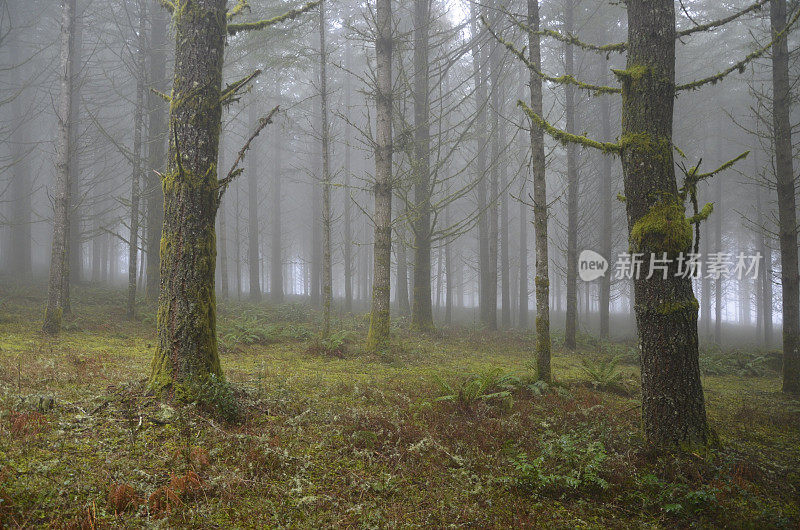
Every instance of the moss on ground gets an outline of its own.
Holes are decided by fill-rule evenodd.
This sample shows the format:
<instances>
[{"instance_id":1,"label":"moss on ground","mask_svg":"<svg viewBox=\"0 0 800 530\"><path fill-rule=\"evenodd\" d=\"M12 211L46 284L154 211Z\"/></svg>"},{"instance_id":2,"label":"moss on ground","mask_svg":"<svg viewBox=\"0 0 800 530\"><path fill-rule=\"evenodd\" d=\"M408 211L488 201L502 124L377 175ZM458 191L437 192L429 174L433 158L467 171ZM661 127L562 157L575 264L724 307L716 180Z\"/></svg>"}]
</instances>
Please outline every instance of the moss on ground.
<instances>
[{"instance_id":1,"label":"moss on ground","mask_svg":"<svg viewBox=\"0 0 800 530\"><path fill-rule=\"evenodd\" d=\"M598 391L587 386L582 360L587 354L635 361L635 349L621 344L600 344L587 337L577 353L565 353L554 336L553 385L531 386L535 334L491 333L470 327L415 335L396 327L389 354L378 356L367 352L363 343L368 323L362 315L337 322L355 336L342 359L307 353L319 315L300 305L269 307L220 303L221 361L242 413L236 425L191 405L165 404L143 395L155 338L153 308L139 307L140 321L125 321L123 292L80 289L74 298L75 316L56 340L39 333L42 302L38 291L17 290L0 294L4 302L0 334L0 525L150 527L156 520L169 527L357 527L469 525L475 527L710 527L733 526L796 527L800 520L796 500L800 484L800 402L781 396L779 374L767 369L751 376L722 374L704 377L709 416L722 444L703 453L655 455L642 445L636 364L619 364L628 393ZM441 393L437 377L456 388L470 374L485 374L495 369L514 376L513 400L477 400L470 409L435 400ZM591 453L603 452L599 475L588 481L562 474L565 462L584 462L586 439L601 443ZM263 339L245 340L251 328L279 330Z\"/></svg>"}]
</instances>

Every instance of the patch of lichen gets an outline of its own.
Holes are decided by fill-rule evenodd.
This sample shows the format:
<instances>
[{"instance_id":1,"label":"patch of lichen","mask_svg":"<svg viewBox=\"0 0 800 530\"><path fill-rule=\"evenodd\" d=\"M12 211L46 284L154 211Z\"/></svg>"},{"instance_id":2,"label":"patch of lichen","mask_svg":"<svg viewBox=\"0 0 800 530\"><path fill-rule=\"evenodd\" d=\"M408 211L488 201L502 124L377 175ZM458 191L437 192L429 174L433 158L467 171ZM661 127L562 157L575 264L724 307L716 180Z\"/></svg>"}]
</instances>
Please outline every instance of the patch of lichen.
<instances>
[{"instance_id":1,"label":"patch of lichen","mask_svg":"<svg viewBox=\"0 0 800 530\"><path fill-rule=\"evenodd\" d=\"M687 312L697 314L699 307L699 302L694 296L688 300L664 302L655 307L655 312L662 315L670 315Z\"/></svg>"},{"instance_id":2,"label":"patch of lichen","mask_svg":"<svg viewBox=\"0 0 800 530\"><path fill-rule=\"evenodd\" d=\"M637 253L660 253L665 252L671 256L688 251L691 246L693 239L692 229L688 219L686 218L683 205L675 200L664 198L651 207L649 211L634 223L630 235L631 251Z\"/></svg>"}]
</instances>

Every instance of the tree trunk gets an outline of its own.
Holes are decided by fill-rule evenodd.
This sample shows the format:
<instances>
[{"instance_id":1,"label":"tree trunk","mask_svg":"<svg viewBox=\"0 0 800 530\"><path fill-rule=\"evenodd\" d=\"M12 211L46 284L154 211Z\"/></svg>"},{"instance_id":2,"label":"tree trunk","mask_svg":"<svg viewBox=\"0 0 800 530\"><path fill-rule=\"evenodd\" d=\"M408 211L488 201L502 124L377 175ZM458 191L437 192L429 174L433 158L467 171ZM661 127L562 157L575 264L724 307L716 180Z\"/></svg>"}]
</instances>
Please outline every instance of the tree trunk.
<instances>
[{"instance_id":1,"label":"tree trunk","mask_svg":"<svg viewBox=\"0 0 800 530\"><path fill-rule=\"evenodd\" d=\"M56 157L56 179L54 193L54 210L53 233L47 302L42 330L46 333L55 334L61 330L61 319L64 309L64 283L68 281L69 207L70 203L70 147L71 137L69 120L71 115L73 67L72 54L72 42L75 23L75 0L63 0L62 9L60 52L60 94L58 104L58 131Z\"/></svg>"},{"instance_id":2,"label":"tree trunk","mask_svg":"<svg viewBox=\"0 0 800 530\"><path fill-rule=\"evenodd\" d=\"M612 157L604 155L603 160L600 191L601 195L601 249L600 253L608 260L612 260L613 215L612 204ZM600 336L607 339L609 335L610 321L610 302L611 280L612 273L609 271L601 278L599 298ZM603 141L613 142L611 127L609 95L600 96L600 115ZM604 86L608 84L607 75L609 68L609 62L607 57L600 62L601 67L600 84Z\"/></svg>"},{"instance_id":3,"label":"tree trunk","mask_svg":"<svg viewBox=\"0 0 800 530\"><path fill-rule=\"evenodd\" d=\"M376 129L375 150L376 168L374 190L375 201L374 216L375 227L374 234L374 263L371 316L367 342L369 350L382 350L389 344L390 330L390 287L391 243L392 161L392 104L393 100L392 87L392 0L376 0L377 33L376 38Z\"/></svg>"},{"instance_id":4,"label":"tree trunk","mask_svg":"<svg viewBox=\"0 0 800 530\"><path fill-rule=\"evenodd\" d=\"M681 252L690 253L694 231L685 216L684 206L678 194L674 168L672 136L675 77L675 12L672 0L629 0L628 4L629 48L626 70L617 72L622 84L622 161L631 252L661 255L663 251L673 260L665 280L658 274L647 280L645 274L634 280L635 307L641 357L643 427L646 438L652 444L706 443L708 434L703 392L700 379L697 330L697 301L693 295L691 279L677 276L676 256Z\"/></svg>"},{"instance_id":5,"label":"tree trunk","mask_svg":"<svg viewBox=\"0 0 800 530\"><path fill-rule=\"evenodd\" d=\"M577 296L577 265L578 213L578 199L579 189L577 159L577 144L570 143L566 145L567 175L567 209L568 221L567 225L566 288L565 347L573 350L576 346L576 334L578 325ZM572 134L576 134L575 115L575 103L574 86L570 84L565 84L565 93L566 132ZM565 33L572 35L574 30L574 0L565 0ZM565 72L567 76L574 76L574 54L573 45L568 43L565 47Z\"/></svg>"},{"instance_id":6,"label":"tree trunk","mask_svg":"<svg viewBox=\"0 0 800 530\"><path fill-rule=\"evenodd\" d=\"M80 281L82 277L82 220L80 200L81 193L80 186L81 182L79 149L81 86L80 78L82 67L83 35L83 16L87 7L76 1L75 8L71 58L72 64L70 117L69 115L70 152L69 171L70 200L68 208L69 226L67 253L69 265L67 275L64 281L63 307L65 313L69 313L71 309L70 286Z\"/></svg>"},{"instance_id":7,"label":"tree trunk","mask_svg":"<svg viewBox=\"0 0 800 530\"><path fill-rule=\"evenodd\" d=\"M228 259L227 246L228 234L226 228L226 215L221 202L217 214L219 229L218 239L219 247L220 284L221 298L226 299L229 295ZM221 134L220 140L218 170L218 177L225 177L222 173L225 167L224 158L224 141Z\"/></svg>"},{"instance_id":8,"label":"tree trunk","mask_svg":"<svg viewBox=\"0 0 800 530\"><path fill-rule=\"evenodd\" d=\"M404 239L406 235L403 223L399 223L395 231L396 236L395 251L395 255L397 263L396 270L396 297L399 315L409 315L410 309L407 251Z\"/></svg>"},{"instance_id":9,"label":"tree trunk","mask_svg":"<svg viewBox=\"0 0 800 530\"><path fill-rule=\"evenodd\" d=\"M137 0L139 15L139 26L137 42L137 60L136 71L137 81L134 114L133 162L131 188L131 210L129 244L128 277L127 318L133 320L135 316L136 290L137 286L139 214L140 190L140 183L143 164L142 149L142 138L144 123L144 106L146 43L146 6L144 0Z\"/></svg>"},{"instance_id":10,"label":"tree trunk","mask_svg":"<svg viewBox=\"0 0 800 530\"><path fill-rule=\"evenodd\" d=\"M473 75L475 87L476 111L477 115L475 124L478 149L475 161L475 170L477 174L478 183L476 187L479 213L478 225L479 247L479 301L480 321L485 324L489 324L491 303L491 268L489 241L489 222L487 213L486 154L486 140L485 136L488 126L487 122L486 107L489 98L484 77L480 44L482 33L482 27L478 25L478 7L475 0L470 0L471 42L471 50L473 66ZM494 267L496 274L496 263Z\"/></svg>"},{"instance_id":11,"label":"tree trunk","mask_svg":"<svg viewBox=\"0 0 800 530\"><path fill-rule=\"evenodd\" d=\"M270 295L273 303L284 303L284 285L282 247L282 166L282 137L283 131L276 126L273 139L273 166L274 176L271 203L271 262L270 266L271 274ZM280 103L281 98L280 83L276 77L276 97Z\"/></svg>"},{"instance_id":12,"label":"tree trunk","mask_svg":"<svg viewBox=\"0 0 800 530\"><path fill-rule=\"evenodd\" d=\"M261 300L259 233L258 204L258 194L259 164L257 152L253 151L249 154L247 175L248 189L248 260L249 282L249 299L253 302L260 302ZM258 113L256 93L254 89L248 110L249 120L249 129L248 134L255 130L258 125Z\"/></svg>"},{"instance_id":13,"label":"tree trunk","mask_svg":"<svg viewBox=\"0 0 800 530\"><path fill-rule=\"evenodd\" d=\"M432 298L431 289L431 197L430 150L429 48L430 0L414 0L414 91L414 159L412 163L414 178L414 203L415 207L413 229L415 238L413 279L412 324L415 328L424 330L433 328Z\"/></svg>"},{"instance_id":14,"label":"tree trunk","mask_svg":"<svg viewBox=\"0 0 800 530\"><path fill-rule=\"evenodd\" d=\"M715 323L714 340L717 345L722 345L722 331L723 279L721 275L714 279L715 305ZM724 213L724 208L719 207L715 213L714 226L714 247L716 253L723 253L722 236L722 228ZM715 176L715 204L722 205L722 175ZM722 136L718 137L717 153L720 163L723 158L721 144Z\"/></svg>"},{"instance_id":15,"label":"tree trunk","mask_svg":"<svg viewBox=\"0 0 800 530\"><path fill-rule=\"evenodd\" d=\"M26 91L18 95L11 109L13 127L9 143L12 167L11 184L11 224L7 249L5 253L7 270L17 276L30 276L32 263L31 244L32 186L29 157L30 153L26 152L30 136L29 125L24 114ZM20 49L22 45L15 31L9 36L9 62L14 68L15 74L23 78L27 75L27 69L25 65L20 64Z\"/></svg>"},{"instance_id":16,"label":"tree trunk","mask_svg":"<svg viewBox=\"0 0 800 530\"><path fill-rule=\"evenodd\" d=\"M350 314L353 310L353 262L352 244L353 236L352 232L351 187L352 127L347 119L344 124L345 132L345 149L344 174L345 178L344 191L344 239L343 244L344 264L344 278L345 312ZM344 96L345 100L345 112L348 118L351 114L351 75L346 75L345 80ZM352 64L352 54L350 42L348 39L345 44L345 69L351 72Z\"/></svg>"},{"instance_id":17,"label":"tree trunk","mask_svg":"<svg viewBox=\"0 0 800 530\"><path fill-rule=\"evenodd\" d=\"M161 288L157 318L158 342L152 365L149 387L153 393L168 391L178 397L190 397L193 384L212 375L222 377L222 372L217 349L215 292L214 288L216 257L215 217L218 206L217 162L221 121L221 88L226 26L226 0L193 0L180 3L173 17L175 36L175 69L169 127L169 152L167 169L163 179L165 208L161 247Z\"/></svg>"},{"instance_id":18,"label":"tree trunk","mask_svg":"<svg viewBox=\"0 0 800 530\"><path fill-rule=\"evenodd\" d=\"M488 326L490 330L496 330L498 326L497 308L498 304L498 249L499 237L498 214L499 193L501 136L500 122L501 104L503 96L501 76L501 51L500 46L496 41L492 40L489 53L489 76L491 87L490 97L491 107L491 155L488 214L488 235L489 239L488 248L489 252L487 265L489 270L487 277L489 284L487 291L488 297ZM496 9L497 3L493 0L491 7Z\"/></svg>"},{"instance_id":19,"label":"tree trunk","mask_svg":"<svg viewBox=\"0 0 800 530\"><path fill-rule=\"evenodd\" d=\"M800 393L800 294L799 290L796 207L794 175L793 170L790 113L790 85L788 65L789 59L787 37L782 37L773 46L772 52L773 102L773 129L779 217L779 240L781 256L782 313L783 317L783 392L794 394ZM771 31L774 36L786 27L787 0L770 0Z\"/></svg>"},{"instance_id":20,"label":"tree trunk","mask_svg":"<svg viewBox=\"0 0 800 530\"><path fill-rule=\"evenodd\" d=\"M322 227L323 237L322 290L323 312L323 336L328 337L330 333L331 321L332 285L331 227L332 223L331 204L331 184L329 148L330 138L328 114L328 102L326 64L326 49L325 4L323 0L320 4L320 79L322 163Z\"/></svg>"},{"instance_id":21,"label":"tree trunk","mask_svg":"<svg viewBox=\"0 0 800 530\"><path fill-rule=\"evenodd\" d=\"M533 184L535 247L536 254L535 263L536 268L535 283L536 305L536 358L538 379L549 382L552 378L550 361L551 353L549 295L548 230L548 212L547 205L544 140L542 130L531 123L530 136L532 155L531 164ZM537 69L541 70L541 53L540 38L537 33L540 26L540 20L538 0L527 0L527 13L529 60ZM530 88L531 110L539 116L543 115L542 90L542 79L532 70L529 78Z\"/></svg>"}]
</instances>

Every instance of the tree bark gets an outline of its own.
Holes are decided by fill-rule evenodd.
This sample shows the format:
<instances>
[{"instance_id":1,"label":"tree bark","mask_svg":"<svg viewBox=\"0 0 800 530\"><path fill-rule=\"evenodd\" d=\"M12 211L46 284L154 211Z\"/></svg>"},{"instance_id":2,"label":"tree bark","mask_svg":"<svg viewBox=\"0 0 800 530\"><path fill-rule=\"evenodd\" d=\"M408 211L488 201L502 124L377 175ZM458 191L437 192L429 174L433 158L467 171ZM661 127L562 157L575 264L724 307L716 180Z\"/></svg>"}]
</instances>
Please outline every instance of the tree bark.
<instances>
[{"instance_id":1,"label":"tree bark","mask_svg":"<svg viewBox=\"0 0 800 530\"><path fill-rule=\"evenodd\" d=\"M675 275L677 268L675 259L680 252L689 253L693 241L693 230L685 216L684 206L678 194L674 167L672 138L675 79L675 12L672 0L628 0L629 46L626 70L617 72L623 90L621 146L625 193L631 252L660 255L664 251L673 260L665 280L658 273L648 280L644 274L634 279L636 321L638 326L641 361L643 426L646 439L653 444L706 443L709 434L700 377L697 329L698 302L693 295L691 279Z\"/></svg>"},{"instance_id":2,"label":"tree bark","mask_svg":"<svg viewBox=\"0 0 800 530\"><path fill-rule=\"evenodd\" d=\"M800 281L798 269L797 229L795 188L792 155L792 145L790 115L790 85L788 65L789 61L787 38L784 36L773 45L772 54L773 102L773 129L779 217L779 240L781 256L782 313L783 317L783 393L800 394L800 290ZM787 11L787 0L770 0L771 29L773 36L782 31L786 27Z\"/></svg>"},{"instance_id":3,"label":"tree bark","mask_svg":"<svg viewBox=\"0 0 800 530\"><path fill-rule=\"evenodd\" d=\"M56 155L56 179L54 193L54 224L48 290L48 296L42 331L51 334L57 334L61 328L61 320L64 309L64 285L68 280L69 211L70 199L70 144L71 140L70 123L72 100L73 61L72 56L76 0L63 0L60 42L60 93L58 105L58 131Z\"/></svg>"},{"instance_id":4,"label":"tree bark","mask_svg":"<svg viewBox=\"0 0 800 530\"><path fill-rule=\"evenodd\" d=\"M217 214L219 229L218 239L219 255L219 269L221 297L225 300L229 295L228 258L227 246L228 234L226 227L226 212L223 208L223 204L220 203ZM225 167L224 158L224 142L222 134L220 140L218 170L218 178L224 178L223 169Z\"/></svg>"},{"instance_id":5,"label":"tree bark","mask_svg":"<svg viewBox=\"0 0 800 530\"><path fill-rule=\"evenodd\" d=\"M392 104L393 100L392 87L392 0L376 0L377 31L376 36L376 130L375 149L376 169L374 189L375 204L374 213L375 228L374 233L374 263L371 316L367 342L368 348L376 351L384 349L388 345L390 336L390 287L391 243L392 161Z\"/></svg>"},{"instance_id":6,"label":"tree bark","mask_svg":"<svg viewBox=\"0 0 800 530\"><path fill-rule=\"evenodd\" d=\"M395 255L397 263L396 270L396 297L398 308L398 313L404 316L409 314L411 310L410 306L408 268L407 251L405 242L406 232L403 223L399 223L395 231L396 236L395 251Z\"/></svg>"},{"instance_id":7,"label":"tree bark","mask_svg":"<svg viewBox=\"0 0 800 530\"><path fill-rule=\"evenodd\" d=\"M226 24L226 0L190 0L179 4L173 18L175 37L175 68L169 126L169 152L167 169L162 182L165 202L161 249L161 288L157 318L157 346L152 365L149 388L154 393L169 392L177 397L189 397L193 384L210 376L223 376L217 349L215 282L216 249L215 220L219 198L217 170L221 114L221 90Z\"/></svg>"},{"instance_id":8,"label":"tree bark","mask_svg":"<svg viewBox=\"0 0 800 530\"><path fill-rule=\"evenodd\" d=\"M536 258L535 263L536 268L535 283L536 305L536 359L538 379L549 382L552 378L550 361L551 351L549 298L548 221L545 156L543 131L531 123L530 134L532 155L533 202ZM527 13L529 62L541 71L541 53L540 38L537 32L540 26L540 20L538 0L527 0ZM541 116L543 111L542 94L542 80L535 72L530 71L530 90L531 110Z\"/></svg>"}]
</instances>

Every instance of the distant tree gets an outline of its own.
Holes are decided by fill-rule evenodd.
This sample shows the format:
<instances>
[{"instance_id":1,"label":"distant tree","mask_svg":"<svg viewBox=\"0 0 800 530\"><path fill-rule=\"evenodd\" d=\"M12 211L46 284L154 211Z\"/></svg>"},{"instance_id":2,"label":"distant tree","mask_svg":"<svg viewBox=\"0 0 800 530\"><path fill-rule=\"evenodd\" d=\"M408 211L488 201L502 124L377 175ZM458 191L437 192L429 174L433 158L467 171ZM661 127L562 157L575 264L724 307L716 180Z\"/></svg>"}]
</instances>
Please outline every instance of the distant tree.
<instances>
[{"instance_id":1,"label":"distant tree","mask_svg":"<svg viewBox=\"0 0 800 530\"><path fill-rule=\"evenodd\" d=\"M58 135L56 145L56 180L54 194L53 234L47 302L43 325L43 332L54 334L60 332L62 315L68 305L69 239L70 172L71 135L70 126L71 107L73 102L72 94L74 61L72 61L76 0L62 0L62 11L60 51L60 93L58 103Z\"/></svg>"}]
</instances>

